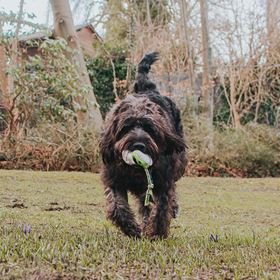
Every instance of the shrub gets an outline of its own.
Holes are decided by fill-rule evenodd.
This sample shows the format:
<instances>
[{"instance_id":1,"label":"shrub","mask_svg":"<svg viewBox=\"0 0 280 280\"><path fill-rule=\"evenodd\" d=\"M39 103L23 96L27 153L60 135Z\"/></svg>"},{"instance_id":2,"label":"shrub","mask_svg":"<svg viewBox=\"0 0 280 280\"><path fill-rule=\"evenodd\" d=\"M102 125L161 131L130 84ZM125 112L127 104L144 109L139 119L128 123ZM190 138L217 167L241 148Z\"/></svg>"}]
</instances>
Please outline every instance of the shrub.
<instances>
[{"instance_id":1,"label":"shrub","mask_svg":"<svg viewBox=\"0 0 280 280\"><path fill-rule=\"evenodd\" d=\"M206 136L206 131L202 126L196 127L194 125L190 131L190 124L187 129L188 135L190 166L189 173L197 175L231 176L250 177L280 176L280 133L274 128L265 125L261 125L253 123L249 123L238 131L230 128L214 132L214 150L210 153L205 153L204 140Z\"/></svg>"},{"instance_id":2,"label":"shrub","mask_svg":"<svg viewBox=\"0 0 280 280\"><path fill-rule=\"evenodd\" d=\"M26 60L22 60L21 67L17 72L15 76L15 90L14 95L18 95L16 107L20 110L25 122L29 120L28 118L35 117L37 123L44 122L64 122L74 118L73 98L77 96L82 96L83 88L81 88L77 73L75 67L67 57L67 53L71 52L64 40L48 40L42 43L39 49L41 55L36 55Z\"/></svg>"},{"instance_id":3,"label":"shrub","mask_svg":"<svg viewBox=\"0 0 280 280\"><path fill-rule=\"evenodd\" d=\"M0 168L11 169L21 169L44 170L48 171L53 170L84 171L98 172L100 163L99 157L98 138L86 131L82 132L72 125L65 126L60 124L46 124L43 126L30 129L29 136L21 139L12 147L8 143L2 147L5 152L6 161L0 161Z\"/></svg>"},{"instance_id":4,"label":"shrub","mask_svg":"<svg viewBox=\"0 0 280 280\"><path fill-rule=\"evenodd\" d=\"M224 165L240 170L250 177L276 176L279 171L280 157L280 135L277 135L276 129L262 125L253 125L249 124L245 126L243 130L237 131L231 130L229 129L221 133L217 133L215 136L215 154Z\"/></svg>"},{"instance_id":5,"label":"shrub","mask_svg":"<svg viewBox=\"0 0 280 280\"><path fill-rule=\"evenodd\" d=\"M77 127L74 97L82 97L85 88L81 87L75 67L67 56L71 51L64 40L47 40L41 44L39 50L40 54L29 58L20 60L17 69L12 73L14 80L14 91L11 97L12 103L8 105L6 111L0 110L0 123L3 135L0 140L0 153L4 154L4 160L0 164L0 168L15 168L47 170L96 170L99 163L98 146L96 137Z\"/></svg>"}]
</instances>

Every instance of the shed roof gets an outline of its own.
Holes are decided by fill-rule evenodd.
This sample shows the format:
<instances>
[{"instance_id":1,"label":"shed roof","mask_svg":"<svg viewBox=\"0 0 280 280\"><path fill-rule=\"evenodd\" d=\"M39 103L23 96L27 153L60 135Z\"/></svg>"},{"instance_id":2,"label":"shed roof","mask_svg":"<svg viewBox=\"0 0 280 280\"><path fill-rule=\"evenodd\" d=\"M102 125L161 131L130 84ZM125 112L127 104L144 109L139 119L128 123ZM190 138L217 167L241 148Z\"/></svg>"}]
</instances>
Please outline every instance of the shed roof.
<instances>
[{"instance_id":1,"label":"shed roof","mask_svg":"<svg viewBox=\"0 0 280 280\"><path fill-rule=\"evenodd\" d=\"M28 34L20 35L18 39L20 43L21 42L24 43L25 41L34 40L44 40L48 38L54 38L54 30L44 32L42 31L31 34ZM92 25L93 24L87 23L85 24L83 24L75 26L76 31L79 31L84 28L89 28L92 32L94 34L100 39L100 37L97 33Z\"/></svg>"}]
</instances>

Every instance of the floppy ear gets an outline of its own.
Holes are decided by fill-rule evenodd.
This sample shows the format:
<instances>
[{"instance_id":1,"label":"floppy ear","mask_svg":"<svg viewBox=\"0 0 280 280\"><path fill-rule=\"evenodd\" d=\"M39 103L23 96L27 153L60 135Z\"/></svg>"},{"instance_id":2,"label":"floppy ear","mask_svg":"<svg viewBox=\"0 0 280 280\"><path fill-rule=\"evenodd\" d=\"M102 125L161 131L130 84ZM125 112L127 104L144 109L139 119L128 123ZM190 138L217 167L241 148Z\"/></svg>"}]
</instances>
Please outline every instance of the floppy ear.
<instances>
[{"instance_id":1,"label":"floppy ear","mask_svg":"<svg viewBox=\"0 0 280 280\"><path fill-rule=\"evenodd\" d=\"M107 123L107 125L101 136L100 149L100 151L102 158L104 164L107 165L113 162L115 157L114 147L115 141L115 121L110 122L112 123Z\"/></svg>"},{"instance_id":2,"label":"floppy ear","mask_svg":"<svg viewBox=\"0 0 280 280\"><path fill-rule=\"evenodd\" d=\"M167 154L171 154L175 152L178 153L180 153L184 151L187 147L184 138L176 134L171 132L167 132L168 133L165 133L166 151Z\"/></svg>"}]
</instances>

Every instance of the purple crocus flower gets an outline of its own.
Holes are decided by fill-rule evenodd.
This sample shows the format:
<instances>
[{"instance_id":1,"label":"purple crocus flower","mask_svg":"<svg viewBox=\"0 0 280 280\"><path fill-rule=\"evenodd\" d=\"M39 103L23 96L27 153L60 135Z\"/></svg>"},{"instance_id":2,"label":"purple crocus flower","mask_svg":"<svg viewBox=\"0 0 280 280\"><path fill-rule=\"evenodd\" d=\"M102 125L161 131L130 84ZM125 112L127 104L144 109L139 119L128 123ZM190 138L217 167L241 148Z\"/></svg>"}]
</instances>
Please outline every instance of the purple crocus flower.
<instances>
[{"instance_id":1,"label":"purple crocus flower","mask_svg":"<svg viewBox=\"0 0 280 280\"><path fill-rule=\"evenodd\" d=\"M210 234L210 239L209 237L210 242L213 241L214 242L218 242L218 235L216 234L217 235Z\"/></svg>"},{"instance_id":2,"label":"purple crocus flower","mask_svg":"<svg viewBox=\"0 0 280 280\"><path fill-rule=\"evenodd\" d=\"M25 234L29 234L31 231L31 226L27 225L28 226L24 225L23 228L24 235Z\"/></svg>"}]
</instances>

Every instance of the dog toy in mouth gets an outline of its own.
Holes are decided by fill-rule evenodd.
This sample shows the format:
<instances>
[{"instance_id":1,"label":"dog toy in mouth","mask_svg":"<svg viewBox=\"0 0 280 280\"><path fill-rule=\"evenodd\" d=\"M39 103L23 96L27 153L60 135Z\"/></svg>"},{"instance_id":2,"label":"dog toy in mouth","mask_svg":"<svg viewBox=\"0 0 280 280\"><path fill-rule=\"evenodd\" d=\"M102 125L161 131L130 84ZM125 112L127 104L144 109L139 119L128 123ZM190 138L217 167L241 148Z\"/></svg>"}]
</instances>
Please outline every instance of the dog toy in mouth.
<instances>
[{"instance_id":1,"label":"dog toy in mouth","mask_svg":"<svg viewBox=\"0 0 280 280\"><path fill-rule=\"evenodd\" d=\"M148 187L146 193L144 205L149 206L151 202L152 200L153 202L153 190L154 186L153 184L151 175L148 169L153 163L152 158L148 155L138 150L134 150L133 152L127 151L123 151L122 153L122 157L125 162L129 165L137 165L143 168L146 174L147 179L148 183Z\"/></svg>"}]
</instances>

